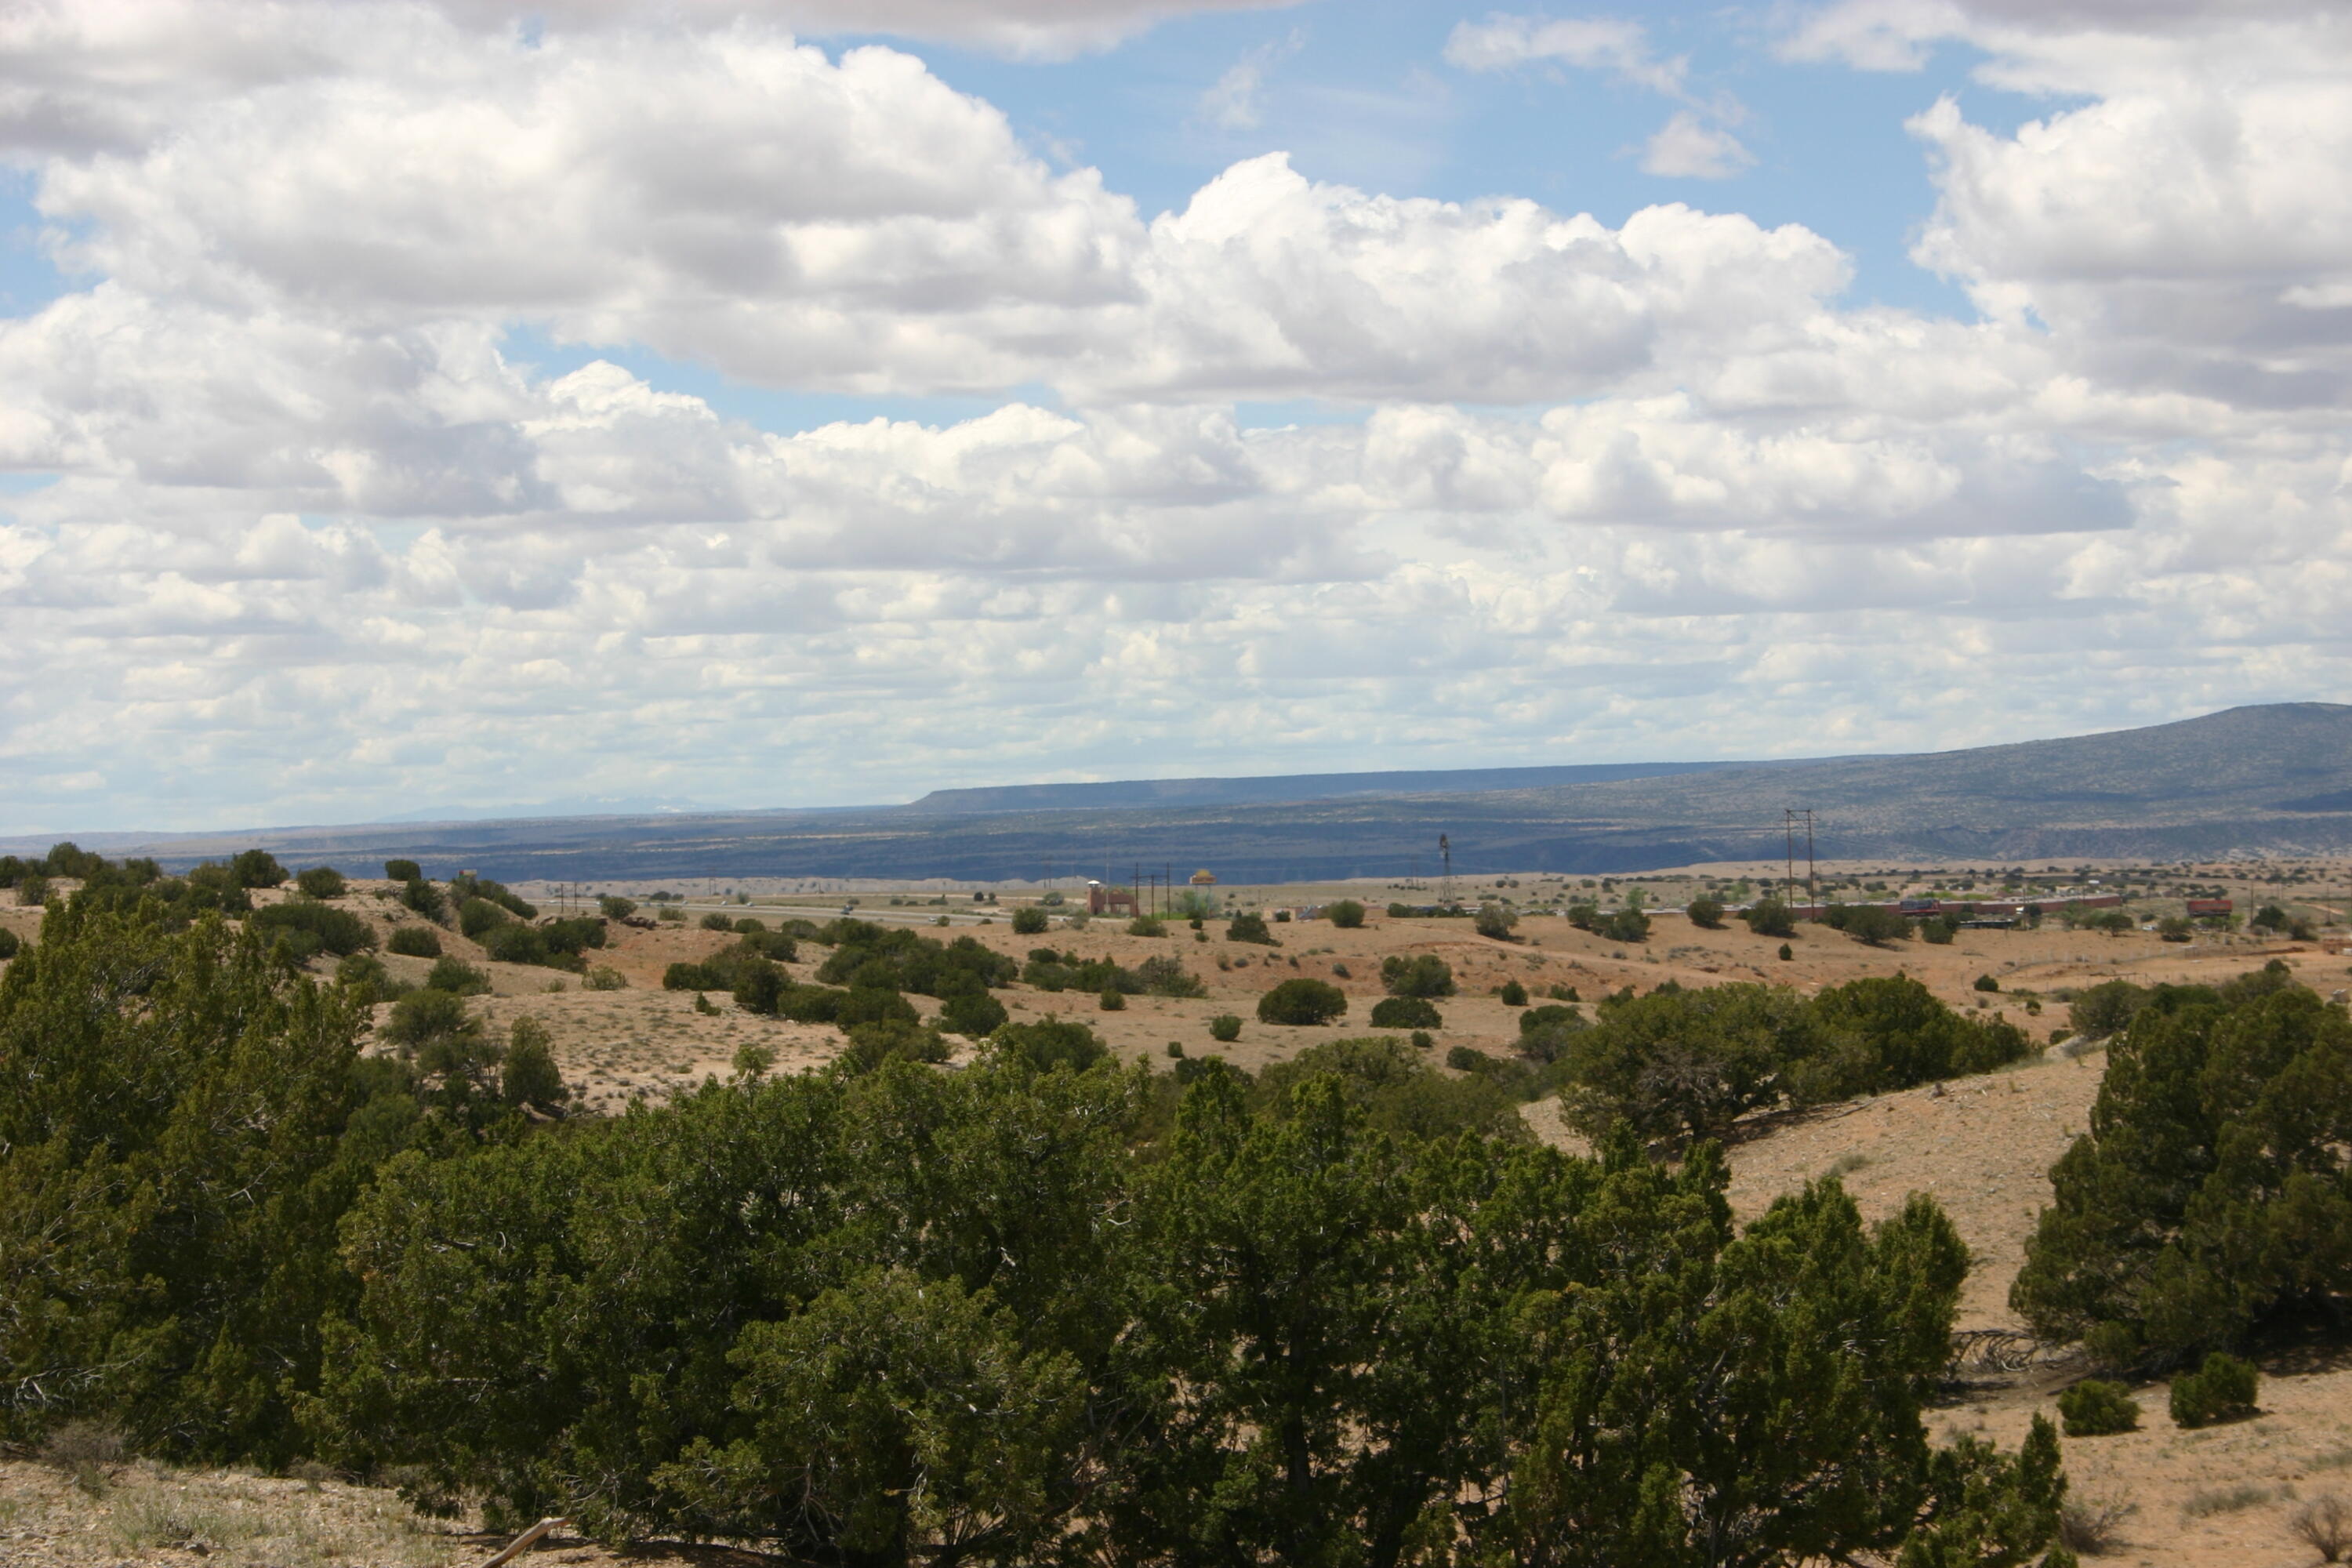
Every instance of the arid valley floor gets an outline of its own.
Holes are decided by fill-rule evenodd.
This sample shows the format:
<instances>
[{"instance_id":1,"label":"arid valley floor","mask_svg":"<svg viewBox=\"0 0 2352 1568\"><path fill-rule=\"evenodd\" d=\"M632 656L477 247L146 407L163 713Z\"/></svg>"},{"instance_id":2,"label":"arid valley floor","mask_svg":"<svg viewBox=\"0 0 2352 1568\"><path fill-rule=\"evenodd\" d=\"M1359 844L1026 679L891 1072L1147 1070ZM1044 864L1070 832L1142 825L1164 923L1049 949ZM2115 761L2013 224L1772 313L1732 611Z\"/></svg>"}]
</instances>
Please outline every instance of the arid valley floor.
<instances>
[{"instance_id":1,"label":"arid valley floor","mask_svg":"<svg viewBox=\"0 0 2352 1568\"><path fill-rule=\"evenodd\" d=\"M499 1028L526 1014L548 1026L563 1072L585 1109L604 1113L730 1072L740 1047L769 1047L778 1072L822 1066L842 1044L835 1028L752 1016L717 996L715 1012L698 1013L693 994L660 989L666 966L707 956L731 939L698 926L705 912L824 920L855 898L859 916L936 925L1020 957L1039 945L1127 963L1172 952L1207 986L1198 1000L1133 996L1122 1012L1101 1012L1095 996L1013 987L999 993L1015 1019L1066 1016L1087 1023L1123 1055L1167 1068L1170 1044L1256 1068L1324 1039L1365 1033L1383 956L1432 952L1452 964L1462 994L1445 1000L1433 1058L1457 1044L1504 1053L1517 1037L1516 1013L1493 993L1515 978L1535 995L1570 986L1586 1005L1621 988L1765 980L1805 989L1901 970L1956 1006L2000 1013L2042 1040L2065 1023L2065 995L2103 980L2216 980L2279 958L2325 997L2352 984L2352 962L2329 937L2344 931L2346 868L2255 863L2195 868L2190 879L2228 889L2242 913L2294 891L2319 937L2300 942L2213 931L2178 944L2144 931L2111 935L2063 929L1963 930L1948 946L1909 941L1870 948L1822 926L1804 926L1790 958L1735 921L1713 931L1661 911L1646 943L1614 943L1548 913L1526 916L1509 943L1478 936L1465 919L1388 918L1386 901L1429 897L1381 885L1218 889L1233 908L1289 909L1352 895L1372 910L1361 930L1309 919L1274 924L1278 947L1227 942L1214 920L1201 933L1172 919L1163 937L1129 936L1124 916L1016 936L1008 926L1017 892L975 906L968 890L898 889L687 896L684 921L618 926L598 960L625 976L625 989L591 991L546 969L486 963L494 994L475 1003ZM1753 1121L1730 1150L1734 1203L1746 1215L1808 1179L1836 1173L1873 1218L1924 1191L1948 1209L1976 1257L1960 1310L1962 1330L2014 1327L2005 1300L2058 1154L2085 1124L2105 1058L2055 1047L2007 1072ZM2288 1350L2268 1358L2258 1418L2189 1433L2166 1421L2161 1386L2137 1392L2149 1415L2138 1433L2066 1442L2065 1462L2075 1496L2117 1512L2116 1542L2104 1561L2207 1568L2286 1568L2315 1560L2284 1528L2294 1501L2333 1490L2352 1497L2352 1358ZM124 1563L445 1564L478 1561L494 1544L408 1515L390 1494L341 1480L168 1471L126 1463L97 1497L47 1467L0 1463L0 1560L31 1568ZM2011 1445L2078 1373L2061 1352L2044 1352L2023 1372L1961 1371L1932 1422L1937 1432L1982 1430ZM1279 979L1328 979L1349 995L1349 1017L1322 1029L1256 1023L1255 1000ZM1659 904L1677 903L1703 876L1759 878L1766 868L1710 867L1642 881ZM360 881L341 903L387 932L409 914ZM592 1564L614 1560L603 1548L559 1536L533 1560ZM1539 1137L1569 1140L1551 1100L1525 1110ZM1539 889L1487 878L1463 894L1535 899ZM1227 1012L1246 1020L1237 1042L1213 1043L1207 1021ZM636 1552L628 1561L719 1561L717 1550ZM38 911L7 909L0 921L32 938ZM481 963L475 944L442 930L445 950ZM420 979L427 961L389 957L388 966ZM824 950L804 950L794 973L805 979ZM1843 873L1904 879L1892 868L1837 868Z\"/></svg>"}]
</instances>

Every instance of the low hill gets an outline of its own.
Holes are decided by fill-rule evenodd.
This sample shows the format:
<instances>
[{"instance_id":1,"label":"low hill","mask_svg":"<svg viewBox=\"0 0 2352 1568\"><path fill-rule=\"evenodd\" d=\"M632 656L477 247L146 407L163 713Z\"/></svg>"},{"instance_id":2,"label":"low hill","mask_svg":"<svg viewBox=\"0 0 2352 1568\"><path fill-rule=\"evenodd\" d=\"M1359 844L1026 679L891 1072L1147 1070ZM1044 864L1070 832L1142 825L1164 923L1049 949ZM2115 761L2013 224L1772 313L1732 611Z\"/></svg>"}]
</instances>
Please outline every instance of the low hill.
<instances>
[{"instance_id":1,"label":"low hill","mask_svg":"<svg viewBox=\"0 0 2352 1568\"><path fill-rule=\"evenodd\" d=\"M2352 705L2298 703L2239 708L2183 721L2094 735L1930 753L1794 762L1290 776L943 791L897 807L567 818L275 830L207 836L103 835L106 853L150 853L173 866L259 843L290 860L365 864L394 855L415 857L439 875L464 866L507 880L791 877L948 878L997 881L1143 864L1210 865L1227 881L1280 881L1434 871L1437 836L1449 835L1457 871L1633 871L1702 861L1778 857L1785 807L1813 808L1822 857L1891 860L2211 858L2235 853L2326 854L2352 847Z\"/></svg>"},{"instance_id":2,"label":"low hill","mask_svg":"<svg viewBox=\"0 0 2352 1568\"><path fill-rule=\"evenodd\" d=\"M911 804L908 810L961 816L1055 810L1110 810L1260 805L1407 795L1481 793L1535 789L1775 764L1731 762L1567 765L1487 769L1402 771L992 786L934 791Z\"/></svg>"}]
</instances>

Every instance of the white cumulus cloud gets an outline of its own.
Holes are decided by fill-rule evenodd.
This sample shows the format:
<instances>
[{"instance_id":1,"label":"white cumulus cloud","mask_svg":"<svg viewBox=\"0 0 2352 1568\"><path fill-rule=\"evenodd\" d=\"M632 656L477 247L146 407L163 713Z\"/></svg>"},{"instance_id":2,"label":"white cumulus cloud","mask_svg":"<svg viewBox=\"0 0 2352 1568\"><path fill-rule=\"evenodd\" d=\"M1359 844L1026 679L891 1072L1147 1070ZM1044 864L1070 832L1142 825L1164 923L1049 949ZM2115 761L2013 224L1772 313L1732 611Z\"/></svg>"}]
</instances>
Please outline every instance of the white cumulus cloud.
<instances>
[{"instance_id":1,"label":"white cumulus cloud","mask_svg":"<svg viewBox=\"0 0 2352 1568\"><path fill-rule=\"evenodd\" d=\"M1715 179L1731 178L1754 163L1754 156L1733 133L1704 123L1695 112L1677 111L1644 145L1640 165L1644 172L1663 176Z\"/></svg>"},{"instance_id":2,"label":"white cumulus cloud","mask_svg":"<svg viewBox=\"0 0 2352 1568\"><path fill-rule=\"evenodd\" d=\"M0 467L56 480L0 498L0 826L311 818L608 794L805 803L1074 771L1367 766L1386 756L1540 757L1947 744L2160 719L2343 675L2352 573L2352 438L2346 435L2347 52L2335 19L2273 6L2238 26L2210 5L1876 4L1819 13L1790 46L1859 58L1972 42L1990 81L2053 96L2011 132L1926 101L1912 128L1937 186L1918 256L1970 290L1974 319L1852 304L1849 258L1811 228L1669 203L1604 220L1518 196L1446 202L1316 180L1281 153L1238 162L1155 217L1087 170L1049 166L1002 113L900 49L810 43L832 13L602 5L509 7L155 1L107 7L26 5L0 16L0 128L74 280L64 296L0 324ZM1634 24L1494 17L1456 29L1448 56L1465 69L1545 63L1607 72L1680 104L1652 164L1684 176L1737 172L1731 122ZM984 394L986 411L760 429L664 380L663 358L793 391ZM1152 5L907 5L888 26L1012 48L1087 48L1163 13ZM1236 399L1348 405L1358 417L1255 428ZM551 340L566 368L542 373L518 344Z\"/></svg>"},{"instance_id":3,"label":"white cumulus cloud","mask_svg":"<svg viewBox=\"0 0 2352 1568\"><path fill-rule=\"evenodd\" d=\"M1553 62L1605 72L1670 97L1683 97L1688 67L1685 57L1662 58L1653 50L1646 29L1635 21L1612 17L1554 19L1496 13L1483 22L1457 22L1444 48L1447 61L1467 70L1496 70L1536 62Z\"/></svg>"}]
</instances>

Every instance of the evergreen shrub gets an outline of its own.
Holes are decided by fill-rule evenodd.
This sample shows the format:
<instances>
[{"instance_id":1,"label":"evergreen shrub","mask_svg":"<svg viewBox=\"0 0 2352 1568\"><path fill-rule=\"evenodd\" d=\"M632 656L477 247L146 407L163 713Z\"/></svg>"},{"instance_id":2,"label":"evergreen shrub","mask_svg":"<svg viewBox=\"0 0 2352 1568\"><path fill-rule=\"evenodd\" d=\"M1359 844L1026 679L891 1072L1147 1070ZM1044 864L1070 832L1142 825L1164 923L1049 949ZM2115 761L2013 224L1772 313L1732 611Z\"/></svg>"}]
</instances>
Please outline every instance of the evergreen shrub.
<instances>
[{"instance_id":1,"label":"evergreen shrub","mask_svg":"<svg viewBox=\"0 0 2352 1568\"><path fill-rule=\"evenodd\" d=\"M2125 1433L2137 1429L2141 1408L2124 1384L2100 1379L2085 1379L2061 1394L2056 1400L2067 1437L2085 1437Z\"/></svg>"},{"instance_id":2,"label":"evergreen shrub","mask_svg":"<svg viewBox=\"0 0 2352 1568\"><path fill-rule=\"evenodd\" d=\"M1255 1016L1263 1023L1295 1026L1318 1026L1329 1023L1347 1013L1348 1001L1344 992L1328 983L1303 977L1284 981L1260 997Z\"/></svg>"},{"instance_id":3,"label":"evergreen shrub","mask_svg":"<svg viewBox=\"0 0 2352 1568\"><path fill-rule=\"evenodd\" d=\"M1422 997L1389 996L1375 1004L1370 1014L1370 1022L1373 1027L1386 1029L1433 1029L1443 1027L1442 1016L1433 1003Z\"/></svg>"},{"instance_id":4,"label":"evergreen shrub","mask_svg":"<svg viewBox=\"0 0 2352 1568\"><path fill-rule=\"evenodd\" d=\"M437 934L428 927L417 925L400 925L392 931L385 943L387 951L395 954L423 958L439 958L443 953Z\"/></svg>"},{"instance_id":5,"label":"evergreen shrub","mask_svg":"<svg viewBox=\"0 0 2352 1568\"><path fill-rule=\"evenodd\" d=\"M2169 1392L2169 1413L2176 1425L2189 1429L2246 1418L2257 1414L2258 1373L2251 1363L2222 1352L2210 1352L2199 1371L2176 1377Z\"/></svg>"}]
</instances>

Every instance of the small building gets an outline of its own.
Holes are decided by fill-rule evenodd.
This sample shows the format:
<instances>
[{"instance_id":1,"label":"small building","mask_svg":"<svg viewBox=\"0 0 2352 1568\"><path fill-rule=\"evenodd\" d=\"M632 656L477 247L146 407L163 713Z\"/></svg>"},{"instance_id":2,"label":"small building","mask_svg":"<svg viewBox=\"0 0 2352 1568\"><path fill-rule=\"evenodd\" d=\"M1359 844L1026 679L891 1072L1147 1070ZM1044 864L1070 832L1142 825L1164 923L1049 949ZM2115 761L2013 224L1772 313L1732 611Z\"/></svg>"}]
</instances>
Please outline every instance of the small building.
<instances>
[{"instance_id":1,"label":"small building","mask_svg":"<svg viewBox=\"0 0 2352 1568\"><path fill-rule=\"evenodd\" d=\"M1088 914L1095 916L1112 914L1123 911L1132 916L1140 912L1134 889L1109 886L1091 879L1087 885Z\"/></svg>"},{"instance_id":2,"label":"small building","mask_svg":"<svg viewBox=\"0 0 2352 1568\"><path fill-rule=\"evenodd\" d=\"M2188 915L2193 918L2202 917L2225 916L2233 912L2233 900L2226 898L2215 899L2188 899L2186 906Z\"/></svg>"}]
</instances>

